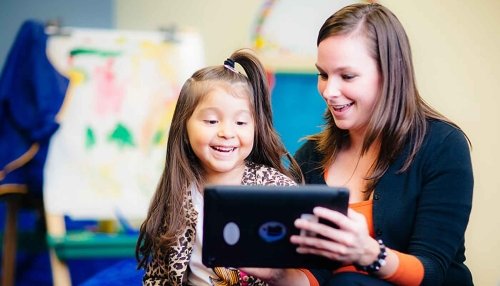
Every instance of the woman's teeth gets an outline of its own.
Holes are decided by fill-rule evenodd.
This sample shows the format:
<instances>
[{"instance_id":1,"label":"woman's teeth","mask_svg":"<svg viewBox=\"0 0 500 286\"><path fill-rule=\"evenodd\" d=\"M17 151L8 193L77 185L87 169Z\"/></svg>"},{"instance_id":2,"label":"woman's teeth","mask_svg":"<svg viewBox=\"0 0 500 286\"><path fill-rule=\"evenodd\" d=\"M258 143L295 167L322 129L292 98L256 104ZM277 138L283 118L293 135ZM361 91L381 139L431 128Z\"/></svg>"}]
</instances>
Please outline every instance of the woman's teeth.
<instances>
[{"instance_id":1,"label":"woman's teeth","mask_svg":"<svg viewBox=\"0 0 500 286\"><path fill-rule=\"evenodd\" d=\"M338 105L332 106L335 111L342 111L347 108L353 105L354 103L355 102L351 102L351 103L343 105Z\"/></svg>"}]
</instances>

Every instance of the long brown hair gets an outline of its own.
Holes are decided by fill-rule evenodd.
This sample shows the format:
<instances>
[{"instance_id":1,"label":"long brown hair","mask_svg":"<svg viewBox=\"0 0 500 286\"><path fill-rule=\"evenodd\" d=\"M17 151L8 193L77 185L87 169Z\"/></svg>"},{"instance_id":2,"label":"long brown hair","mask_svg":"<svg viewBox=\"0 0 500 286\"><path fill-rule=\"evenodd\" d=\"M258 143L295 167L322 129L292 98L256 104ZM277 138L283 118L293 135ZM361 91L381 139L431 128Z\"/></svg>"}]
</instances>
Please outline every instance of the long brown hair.
<instances>
[{"instance_id":1,"label":"long brown hair","mask_svg":"<svg viewBox=\"0 0 500 286\"><path fill-rule=\"evenodd\" d=\"M273 125L269 88L263 67L257 57L249 50L242 49L233 53L229 59L240 65L244 69L246 75L233 70L222 65L203 68L194 73L184 84L180 93L173 116L169 132L166 154L165 166L145 220L141 225L139 237L136 247L136 258L139 262L138 267L144 267L153 253L158 250L164 250L174 244L178 236L181 235L186 226L186 214L183 208L183 201L189 186L193 185L199 188L203 185L203 170L189 143L186 124L196 107L209 92L216 88L221 88L233 94L243 94L249 97L253 110L255 125L254 145L252 151L246 160L272 167L299 182L303 181L299 166L286 150ZM283 162L285 158L289 160L290 170L285 167Z\"/></svg>"},{"instance_id":2,"label":"long brown hair","mask_svg":"<svg viewBox=\"0 0 500 286\"><path fill-rule=\"evenodd\" d=\"M399 172L403 172L408 169L421 146L428 127L427 119L441 120L458 128L455 124L428 105L422 98L417 89L409 40L402 25L395 15L388 8L376 3L369 4L355 4L347 6L338 11L328 18L320 29L317 40L317 46L328 37L357 33L365 38L370 54L376 61L383 80L381 93L368 125L362 148L361 154L365 154L373 143L379 139L380 149L377 160L372 167L373 173L367 178L368 182L366 192L366 196L370 195L378 181L387 170L389 166L401 152L406 143L412 142L408 155ZM331 113L327 109L325 113L326 126L321 133L308 137L313 140L317 140L319 150L324 156L323 166L327 166L339 151L350 143L348 130L342 130L337 127Z\"/></svg>"}]
</instances>

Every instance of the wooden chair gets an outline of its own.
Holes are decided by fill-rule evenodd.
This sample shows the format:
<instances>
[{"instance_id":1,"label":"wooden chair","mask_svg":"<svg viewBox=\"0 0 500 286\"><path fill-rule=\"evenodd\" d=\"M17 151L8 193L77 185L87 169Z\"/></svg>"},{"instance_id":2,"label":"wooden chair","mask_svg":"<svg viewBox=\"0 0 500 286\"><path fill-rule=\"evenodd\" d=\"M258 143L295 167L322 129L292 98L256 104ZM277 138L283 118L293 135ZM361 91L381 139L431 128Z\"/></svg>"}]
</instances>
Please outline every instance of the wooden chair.
<instances>
[{"instance_id":1,"label":"wooden chair","mask_svg":"<svg viewBox=\"0 0 500 286\"><path fill-rule=\"evenodd\" d=\"M136 235L128 233L96 233L85 231L67 232L64 217L60 215L56 215L44 212L42 203L36 206L44 215L47 231L46 235L52 272L53 285L58 286L70 286L72 283L69 269L66 262L69 259L79 259L86 258L90 259L103 258L129 258L134 257L135 245L137 239ZM26 185L0 185L0 198L6 202L6 209L5 226L3 242L2 272L1 285L6 286L11 286L15 285L16 265L16 257L18 241L18 214L22 206L23 199L28 195L28 191Z\"/></svg>"},{"instance_id":2,"label":"wooden chair","mask_svg":"<svg viewBox=\"0 0 500 286\"><path fill-rule=\"evenodd\" d=\"M17 228L18 219L17 218L18 212L20 208L20 202L22 197L28 193L26 186L22 185L2 185L0 188L0 199L5 200L6 202L7 210L3 244L2 271L3 273L1 281L2 281L1 285L8 286L14 285L15 279L15 273L17 242L18 237Z\"/></svg>"}]
</instances>

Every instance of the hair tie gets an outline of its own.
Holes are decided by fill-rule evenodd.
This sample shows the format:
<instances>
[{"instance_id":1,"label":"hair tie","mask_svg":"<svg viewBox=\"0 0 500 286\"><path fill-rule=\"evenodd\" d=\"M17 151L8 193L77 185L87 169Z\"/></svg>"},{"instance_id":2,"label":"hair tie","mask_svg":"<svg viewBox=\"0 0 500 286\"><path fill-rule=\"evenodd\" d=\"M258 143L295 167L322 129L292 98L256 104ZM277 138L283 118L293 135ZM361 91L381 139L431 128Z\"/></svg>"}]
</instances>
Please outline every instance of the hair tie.
<instances>
[{"instance_id":1,"label":"hair tie","mask_svg":"<svg viewBox=\"0 0 500 286\"><path fill-rule=\"evenodd\" d=\"M235 69L235 61L229 58L227 58L224 62L224 67L236 73L240 73Z\"/></svg>"}]
</instances>

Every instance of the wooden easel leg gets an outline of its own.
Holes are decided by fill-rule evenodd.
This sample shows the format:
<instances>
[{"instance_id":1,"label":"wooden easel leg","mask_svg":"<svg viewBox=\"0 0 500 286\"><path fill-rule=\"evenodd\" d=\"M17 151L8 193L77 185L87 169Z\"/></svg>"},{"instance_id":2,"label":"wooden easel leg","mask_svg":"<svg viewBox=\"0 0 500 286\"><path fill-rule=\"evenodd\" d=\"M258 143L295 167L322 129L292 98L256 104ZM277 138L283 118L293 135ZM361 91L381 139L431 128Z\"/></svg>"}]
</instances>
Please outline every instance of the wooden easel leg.
<instances>
[{"instance_id":1,"label":"wooden easel leg","mask_svg":"<svg viewBox=\"0 0 500 286\"><path fill-rule=\"evenodd\" d=\"M70 286L71 284L71 280L69 270L66 264L62 261L58 259L55 250L51 249L49 252L52 272L53 284L55 286Z\"/></svg>"},{"instance_id":2,"label":"wooden easel leg","mask_svg":"<svg viewBox=\"0 0 500 286\"><path fill-rule=\"evenodd\" d=\"M70 286L71 284L70 272L65 262L60 260L57 256L55 249L50 249L49 252L52 272L53 282L53 286ZM47 233L53 236L63 236L65 233L65 228L64 217L59 215L52 215L46 213Z\"/></svg>"},{"instance_id":3,"label":"wooden easel leg","mask_svg":"<svg viewBox=\"0 0 500 286\"><path fill-rule=\"evenodd\" d=\"M2 266L3 272L2 281L1 285L8 286L14 285L15 275L16 254L17 242L17 216L19 208L19 198L14 196L7 200L7 210L5 230L3 246L3 251Z\"/></svg>"}]
</instances>

